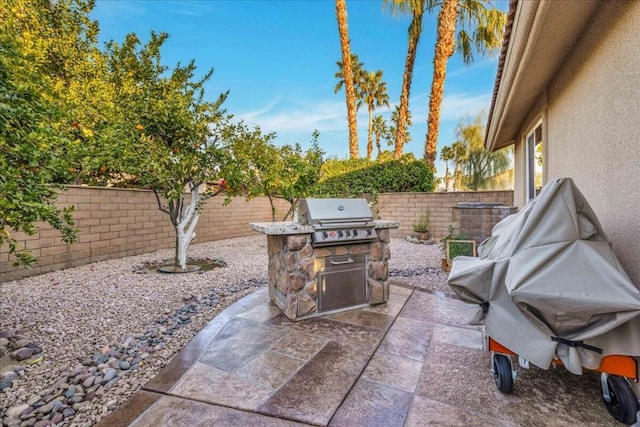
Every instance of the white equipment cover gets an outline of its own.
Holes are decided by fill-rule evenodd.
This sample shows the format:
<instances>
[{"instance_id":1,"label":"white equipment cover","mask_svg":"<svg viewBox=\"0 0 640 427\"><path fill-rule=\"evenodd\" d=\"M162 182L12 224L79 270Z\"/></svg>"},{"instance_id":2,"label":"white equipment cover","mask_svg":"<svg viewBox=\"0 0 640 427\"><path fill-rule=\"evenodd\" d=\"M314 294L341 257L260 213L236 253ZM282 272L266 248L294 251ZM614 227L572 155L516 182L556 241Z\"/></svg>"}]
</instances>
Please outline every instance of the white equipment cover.
<instances>
[{"instance_id":1,"label":"white equipment cover","mask_svg":"<svg viewBox=\"0 0 640 427\"><path fill-rule=\"evenodd\" d=\"M581 375L582 368L597 369L602 357L610 354L640 356L640 293L621 267L595 214L570 177L552 181L519 212L504 219L493 228L491 237L482 242L478 249L479 257L458 257L454 259L448 283L464 302L480 304L481 308L472 323L485 325L488 335L504 346L541 368L548 369L556 355L570 372Z\"/></svg>"}]
</instances>

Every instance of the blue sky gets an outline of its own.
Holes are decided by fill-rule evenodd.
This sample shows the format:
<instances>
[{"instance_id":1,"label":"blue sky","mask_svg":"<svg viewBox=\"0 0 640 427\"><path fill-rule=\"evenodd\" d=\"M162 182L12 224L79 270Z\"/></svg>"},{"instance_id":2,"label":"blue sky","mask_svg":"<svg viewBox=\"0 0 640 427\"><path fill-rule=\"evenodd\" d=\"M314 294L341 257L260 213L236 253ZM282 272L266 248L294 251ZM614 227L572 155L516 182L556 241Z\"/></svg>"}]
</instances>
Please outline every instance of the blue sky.
<instances>
[{"instance_id":1,"label":"blue sky","mask_svg":"<svg viewBox=\"0 0 640 427\"><path fill-rule=\"evenodd\" d=\"M348 134L344 91L334 94L336 64L341 58L334 0L227 0L97 0L92 16L100 24L100 40L121 42L127 33L135 32L142 40L147 40L150 31L167 32L170 36L162 50L163 64L170 66L194 59L201 73L214 67L214 75L206 88L207 94L213 101L221 92L230 91L225 107L237 118L261 127L264 132L277 132L276 145L299 143L307 148L314 128L320 131L319 144L329 157L348 158ZM399 101L407 44L408 17L395 17L382 10L382 0L347 0L348 22L352 52L358 55L366 70L383 70L392 109ZM463 64L458 54L449 61L439 138L439 148L455 141L455 129L460 119L489 109L498 60L478 57L470 67ZM414 124L410 130L412 140L404 149L421 159L423 153L432 73L432 60L436 33L435 16L426 16L415 65L410 104ZM366 155L368 114L364 106L358 114L360 156ZM374 113L390 118L391 110L383 106ZM438 176L444 175L444 165L437 162ZM506 11L506 1L497 4Z\"/></svg>"}]
</instances>

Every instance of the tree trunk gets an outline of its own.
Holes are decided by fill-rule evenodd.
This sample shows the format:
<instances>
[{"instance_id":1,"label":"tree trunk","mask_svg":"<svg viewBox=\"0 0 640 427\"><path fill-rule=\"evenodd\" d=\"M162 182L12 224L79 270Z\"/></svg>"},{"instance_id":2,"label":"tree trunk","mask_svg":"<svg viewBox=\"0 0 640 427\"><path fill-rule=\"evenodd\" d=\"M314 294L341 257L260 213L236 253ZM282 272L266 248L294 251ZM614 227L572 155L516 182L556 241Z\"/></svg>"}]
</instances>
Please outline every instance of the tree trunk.
<instances>
[{"instance_id":1,"label":"tree trunk","mask_svg":"<svg viewBox=\"0 0 640 427\"><path fill-rule=\"evenodd\" d=\"M394 158L397 159L401 157L403 153L403 148L406 141L406 133L408 121L409 101L410 91L417 49L418 44L421 36L424 7L424 0L421 0L417 9L413 9L413 19L409 29L408 48L407 55L405 61L405 68L401 92L400 103L400 107L398 113L398 117L394 151Z\"/></svg>"},{"instance_id":2,"label":"tree trunk","mask_svg":"<svg viewBox=\"0 0 640 427\"><path fill-rule=\"evenodd\" d=\"M373 146L373 112L374 110L372 105L370 105L369 108L369 116L368 131L367 152L367 159L371 161Z\"/></svg>"},{"instance_id":3,"label":"tree trunk","mask_svg":"<svg viewBox=\"0 0 640 427\"><path fill-rule=\"evenodd\" d=\"M437 143L439 128L439 123L444 90L444 86L446 75L446 68L448 60L455 51L455 34L458 12L458 0L444 0L438 17L437 38L433 63L434 65L432 85L429 104L428 128L425 145L424 158L428 165L434 166L437 152Z\"/></svg>"},{"instance_id":4,"label":"tree trunk","mask_svg":"<svg viewBox=\"0 0 640 427\"><path fill-rule=\"evenodd\" d=\"M445 161L445 191L449 191L449 187L450 179L448 165L448 161Z\"/></svg>"},{"instance_id":5,"label":"tree trunk","mask_svg":"<svg viewBox=\"0 0 640 427\"><path fill-rule=\"evenodd\" d=\"M200 213L198 207L198 203L200 199L200 194L199 192L200 184L191 189L190 194L191 196L189 205L184 209L176 227L176 257L174 261L176 268L179 264L182 270L186 270L187 249L193 239L196 237L195 228L198 222Z\"/></svg>"},{"instance_id":6,"label":"tree trunk","mask_svg":"<svg viewBox=\"0 0 640 427\"><path fill-rule=\"evenodd\" d=\"M349 135L349 144L350 158L359 158L357 126L356 113L356 97L354 83L354 79L351 61L351 57L350 42L348 33L346 0L336 0L336 10L341 48L346 98L346 103L348 119Z\"/></svg>"}]
</instances>

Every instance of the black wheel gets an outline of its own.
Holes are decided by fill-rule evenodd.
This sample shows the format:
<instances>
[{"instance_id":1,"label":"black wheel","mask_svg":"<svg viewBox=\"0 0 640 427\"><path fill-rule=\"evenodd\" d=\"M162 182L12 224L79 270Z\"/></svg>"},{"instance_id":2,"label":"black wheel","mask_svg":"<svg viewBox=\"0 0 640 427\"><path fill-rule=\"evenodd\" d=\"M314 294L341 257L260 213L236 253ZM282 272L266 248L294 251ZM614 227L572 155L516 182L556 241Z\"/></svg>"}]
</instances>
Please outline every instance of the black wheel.
<instances>
[{"instance_id":1,"label":"black wheel","mask_svg":"<svg viewBox=\"0 0 640 427\"><path fill-rule=\"evenodd\" d=\"M498 390L504 393L511 393L513 390L513 378L512 367L510 361L508 357L502 354L495 354L493 361L494 377Z\"/></svg>"},{"instance_id":2,"label":"black wheel","mask_svg":"<svg viewBox=\"0 0 640 427\"><path fill-rule=\"evenodd\" d=\"M603 398L604 404L611 415L617 420L629 425L636 422L636 413L639 411L637 398L627 381L622 377L615 375L610 375L606 378L609 391L610 400L605 399L603 390Z\"/></svg>"}]
</instances>

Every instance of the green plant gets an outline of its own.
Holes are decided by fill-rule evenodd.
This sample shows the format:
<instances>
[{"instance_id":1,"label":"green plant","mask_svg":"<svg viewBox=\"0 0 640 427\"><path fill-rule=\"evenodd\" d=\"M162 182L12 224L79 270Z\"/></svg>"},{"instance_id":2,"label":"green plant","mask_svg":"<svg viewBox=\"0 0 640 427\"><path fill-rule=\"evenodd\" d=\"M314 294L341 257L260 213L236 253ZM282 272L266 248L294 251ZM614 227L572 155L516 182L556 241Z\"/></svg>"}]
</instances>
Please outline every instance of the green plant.
<instances>
[{"instance_id":1,"label":"green plant","mask_svg":"<svg viewBox=\"0 0 640 427\"><path fill-rule=\"evenodd\" d=\"M450 224L448 227L448 235L442 238L440 242L443 258L449 259L453 259L458 256L475 256L475 241L469 240L467 236L461 233L457 233L455 228Z\"/></svg>"},{"instance_id":2,"label":"green plant","mask_svg":"<svg viewBox=\"0 0 640 427\"><path fill-rule=\"evenodd\" d=\"M425 233L429 231L430 221L430 213L427 209L427 211L422 213L419 217L419 218L412 223L414 232L418 232Z\"/></svg>"},{"instance_id":3,"label":"green plant","mask_svg":"<svg viewBox=\"0 0 640 427\"><path fill-rule=\"evenodd\" d=\"M371 162L364 159L339 160L331 159L324 163L321 170L321 178L310 190L311 195L318 197L361 197L365 194L371 194L389 192L423 192L434 191L434 181L433 170L423 162L406 158L384 162Z\"/></svg>"}]
</instances>

